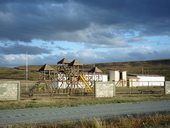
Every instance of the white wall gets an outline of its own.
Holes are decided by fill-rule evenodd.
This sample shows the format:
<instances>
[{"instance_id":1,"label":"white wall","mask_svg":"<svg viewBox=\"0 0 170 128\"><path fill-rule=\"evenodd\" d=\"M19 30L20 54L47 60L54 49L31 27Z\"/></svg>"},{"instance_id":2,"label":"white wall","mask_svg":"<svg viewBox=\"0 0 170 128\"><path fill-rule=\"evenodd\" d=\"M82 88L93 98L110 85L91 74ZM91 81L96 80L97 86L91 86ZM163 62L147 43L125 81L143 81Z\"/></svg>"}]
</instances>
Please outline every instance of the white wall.
<instances>
[{"instance_id":1,"label":"white wall","mask_svg":"<svg viewBox=\"0 0 170 128\"><path fill-rule=\"evenodd\" d=\"M84 74L86 80L89 81L96 81L107 82L108 80L108 75L104 74Z\"/></svg>"},{"instance_id":2,"label":"white wall","mask_svg":"<svg viewBox=\"0 0 170 128\"><path fill-rule=\"evenodd\" d=\"M111 81L116 81L116 82L120 80L120 72L118 71L109 71L110 82Z\"/></svg>"},{"instance_id":3,"label":"white wall","mask_svg":"<svg viewBox=\"0 0 170 128\"><path fill-rule=\"evenodd\" d=\"M108 80L108 75L104 74L84 74L84 76L87 81L89 85L93 87L95 83L95 81L100 82L107 82ZM68 85L66 82L66 76L64 74L60 74L59 77L58 81L60 82L55 82L58 84L53 84L58 86L58 88L63 88L63 89L69 86ZM71 87L78 88L85 88L85 84L80 80L79 79L78 86L74 86L74 85ZM61 82L62 81L64 82Z\"/></svg>"},{"instance_id":4,"label":"white wall","mask_svg":"<svg viewBox=\"0 0 170 128\"><path fill-rule=\"evenodd\" d=\"M122 86L125 87L127 86L127 72L126 71L122 71Z\"/></svg>"},{"instance_id":5,"label":"white wall","mask_svg":"<svg viewBox=\"0 0 170 128\"><path fill-rule=\"evenodd\" d=\"M103 82L107 82L108 80L108 75L102 75L103 79L102 83Z\"/></svg>"},{"instance_id":6,"label":"white wall","mask_svg":"<svg viewBox=\"0 0 170 128\"><path fill-rule=\"evenodd\" d=\"M139 86L139 79L137 78L129 78L128 80L129 84L129 87L135 87Z\"/></svg>"},{"instance_id":7,"label":"white wall","mask_svg":"<svg viewBox=\"0 0 170 128\"><path fill-rule=\"evenodd\" d=\"M122 71L122 79L125 81L127 81L127 71Z\"/></svg>"},{"instance_id":8,"label":"white wall","mask_svg":"<svg viewBox=\"0 0 170 128\"><path fill-rule=\"evenodd\" d=\"M164 76L143 76L137 75L137 78L139 78L139 86L164 86L165 78Z\"/></svg>"}]
</instances>

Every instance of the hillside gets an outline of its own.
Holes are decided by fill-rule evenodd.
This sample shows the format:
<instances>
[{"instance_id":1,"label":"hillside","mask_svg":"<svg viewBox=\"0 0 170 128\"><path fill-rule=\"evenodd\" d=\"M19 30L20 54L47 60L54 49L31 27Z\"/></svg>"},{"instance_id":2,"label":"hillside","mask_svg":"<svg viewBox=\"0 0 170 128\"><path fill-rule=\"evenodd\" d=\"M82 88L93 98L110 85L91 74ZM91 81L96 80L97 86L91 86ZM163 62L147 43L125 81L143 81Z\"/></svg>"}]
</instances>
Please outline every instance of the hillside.
<instances>
[{"instance_id":1,"label":"hillside","mask_svg":"<svg viewBox=\"0 0 170 128\"><path fill-rule=\"evenodd\" d=\"M98 67L106 73L108 73L109 70L125 70L129 72L127 73L137 73L150 74L161 75L166 76L166 80L170 80L170 59L164 59L160 60L156 60L142 61L122 62L118 62L104 63L100 63L94 64ZM25 79L25 66L18 66L20 67L10 68L0 68L0 78L2 79L6 78L7 79ZM39 75L38 70L41 66L42 65L31 65L27 68L29 68L29 79L32 80L37 80ZM93 65L93 64L87 64L83 66L83 71L86 71L90 69ZM54 65L50 65L55 68L56 66Z\"/></svg>"},{"instance_id":2,"label":"hillside","mask_svg":"<svg viewBox=\"0 0 170 128\"><path fill-rule=\"evenodd\" d=\"M141 61L124 62L102 63L99 63L95 65L97 66L103 70L107 73L110 70L125 70L129 72L127 73L139 73L146 74L161 75L166 76L166 80L170 80L170 59L165 59L161 60L157 60Z\"/></svg>"}]
</instances>

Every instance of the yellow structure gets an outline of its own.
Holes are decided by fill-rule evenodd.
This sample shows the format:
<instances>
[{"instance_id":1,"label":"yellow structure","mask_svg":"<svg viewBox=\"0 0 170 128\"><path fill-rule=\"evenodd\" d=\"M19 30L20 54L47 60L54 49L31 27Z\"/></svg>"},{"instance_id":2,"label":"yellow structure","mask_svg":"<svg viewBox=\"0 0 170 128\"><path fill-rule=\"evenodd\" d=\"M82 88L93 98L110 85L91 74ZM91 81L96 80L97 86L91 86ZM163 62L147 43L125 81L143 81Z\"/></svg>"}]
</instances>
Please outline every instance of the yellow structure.
<instances>
[{"instance_id":1,"label":"yellow structure","mask_svg":"<svg viewBox=\"0 0 170 128\"><path fill-rule=\"evenodd\" d=\"M93 93L93 89L91 87L85 79L85 77L84 76L80 74L80 76L81 80L82 80L89 90L90 91Z\"/></svg>"}]
</instances>

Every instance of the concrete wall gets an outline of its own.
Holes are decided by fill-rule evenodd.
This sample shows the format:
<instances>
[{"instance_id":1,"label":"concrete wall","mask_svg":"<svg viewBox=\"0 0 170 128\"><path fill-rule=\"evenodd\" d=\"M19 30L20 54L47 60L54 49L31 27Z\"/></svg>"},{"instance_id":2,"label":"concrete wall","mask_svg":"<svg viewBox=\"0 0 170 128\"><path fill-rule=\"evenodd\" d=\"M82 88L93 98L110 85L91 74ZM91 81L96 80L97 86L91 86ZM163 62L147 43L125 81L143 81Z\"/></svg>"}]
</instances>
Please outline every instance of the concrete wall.
<instances>
[{"instance_id":1,"label":"concrete wall","mask_svg":"<svg viewBox=\"0 0 170 128\"><path fill-rule=\"evenodd\" d=\"M95 82L95 97L112 97L116 95L115 86L113 82Z\"/></svg>"},{"instance_id":2,"label":"concrete wall","mask_svg":"<svg viewBox=\"0 0 170 128\"><path fill-rule=\"evenodd\" d=\"M166 95L170 94L170 81L166 81L165 84L165 95Z\"/></svg>"},{"instance_id":3,"label":"concrete wall","mask_svg":"<svg viewBox=\"0 0 170 128\"><path fill-rule=\"evenodd\" d=\"M0 81L0 99L1 101L8 100L20 100L20 81Z\"/></svg>"}]
</instances>

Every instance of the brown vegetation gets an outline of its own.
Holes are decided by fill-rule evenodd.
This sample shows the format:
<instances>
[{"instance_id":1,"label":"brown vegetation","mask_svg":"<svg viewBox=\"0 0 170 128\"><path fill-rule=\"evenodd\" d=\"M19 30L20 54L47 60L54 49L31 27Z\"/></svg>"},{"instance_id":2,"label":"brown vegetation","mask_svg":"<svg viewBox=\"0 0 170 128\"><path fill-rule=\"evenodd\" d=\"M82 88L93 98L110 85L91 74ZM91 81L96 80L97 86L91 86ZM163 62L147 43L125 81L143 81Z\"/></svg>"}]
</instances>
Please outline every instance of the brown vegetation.
<instances>
[{"instance_id":1,"label":"brown vegetation","mask_svg":"<svg viewBox=\"0 0 170 128\"><path fill-rule=\"evenodd\" d=\"M23 99L20 101L0 101L0 109L11 109L24 108L28 108L45 107L53 107L51 106L58 107L66 107L64 106L72 107L80 105L86 105L101 104L118 103L132 102L149 101L164 100L168 100L170 99L170 95L165 96L163 95L138 95L134 95L130 94L129 96L127 95L122 95L111 98L95 98L90 96L78 97L63 96L59 97L60 96L52 97L40 97L36 96L32 98L29 98Z\"/></svg>"},{"instance_id":2,"label":"brown vegetation","mask_svg":"<svg viewBox=\"0 0 170 128\"><path fill-rule=\"evenodd\" d=\"M169 113L152 113L154 114L138 115L125 115L121 117L114 117L106 119L97 119L95 118L91 120L83 120L74 122L72 121L57 122L46 124L23 124L11 126L8 127L19 128L23 127L30 128L68 128L160 128L160 127L164 128L168 128L170 125L170 117Z\"/></svg>"},{"instance_id":3,"label":"brown vegetation","mask_svg":"<svg viewBox=\"0 0 170 128\"><path fill-rule=\"evenodd\" d=\"M129 74L130 73L138 73L151 74L162 75L166 77L166 80L170 80L170 59L161 59L163 60L158 60L142 61L124 62L117 62L103 63L99 63L95 64L97 67L104 71L104 73L108 73L109 70L127 70ZM10 68L0 68L0 78L17 79L25 79L25 66L18 66L20 67ZM28 66L29 72L29 80L37 80L39 75L38 70L43 64L41 65L30 65ZM93 66L93 64L86 64L84 65L83 66L83 71L86 71L92 68ZM56 65L50 65L54 68L56 68Z\"/></svg>"}]
</instances>

